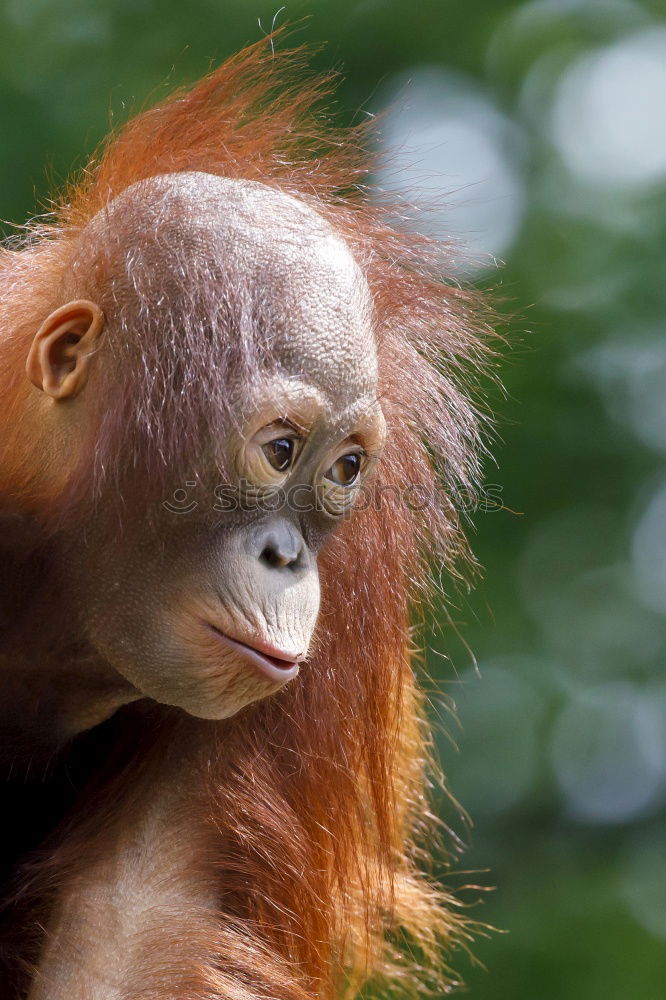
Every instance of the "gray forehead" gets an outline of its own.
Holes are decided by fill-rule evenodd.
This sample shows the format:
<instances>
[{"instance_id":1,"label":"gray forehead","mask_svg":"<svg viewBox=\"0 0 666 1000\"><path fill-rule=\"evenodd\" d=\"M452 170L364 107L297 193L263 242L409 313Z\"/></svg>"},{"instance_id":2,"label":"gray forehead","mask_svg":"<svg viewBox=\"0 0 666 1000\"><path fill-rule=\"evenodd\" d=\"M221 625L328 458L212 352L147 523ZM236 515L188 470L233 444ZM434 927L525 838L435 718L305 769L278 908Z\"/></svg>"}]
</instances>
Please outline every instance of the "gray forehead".
<instances>
[{"instance_id":1,"label":"gray forehead","mask_svg":"<svg viewBox=\"0 0 666 1000\"><path fill-rule=\"evenodd\" d=\"M184 172L151 178L130 187L113 204L120 209L124 198L138 199L166 222L168 217L177 219L183 251L216 256L224 262L225 270L264 299L270 312L279 317L275 332L277 352L284 369L300 377L306 375L338 396L342 387L356 395L374 392L377 366L372 323L372 299L366 280L344 240L316 210L297 198L259 182L230 179L199 172Z\"/></svg>"}]
</instances>

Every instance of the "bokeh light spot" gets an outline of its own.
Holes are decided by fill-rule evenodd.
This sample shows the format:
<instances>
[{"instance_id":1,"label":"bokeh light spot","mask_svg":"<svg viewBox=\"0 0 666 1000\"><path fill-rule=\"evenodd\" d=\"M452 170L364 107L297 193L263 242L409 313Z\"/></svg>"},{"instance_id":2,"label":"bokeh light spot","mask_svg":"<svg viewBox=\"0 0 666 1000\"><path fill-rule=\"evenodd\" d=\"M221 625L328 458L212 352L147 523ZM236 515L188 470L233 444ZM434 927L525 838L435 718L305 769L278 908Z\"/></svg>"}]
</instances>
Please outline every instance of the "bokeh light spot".
<instances>
[{"instance_id":1,"label":"bokeh light spot","mask_svg":"<svg viewBox=\"0 0 666 1000\"><path fill-rule=\"evenodd\" d=\"M440 239L461 241L464 258L457 263L460 271L494 266L495 260L507 250L515 239L523 214L523 188L519 172L509 150L516 142L517 130L470 81L460 75L437 69L417 69L407 78L398 78L391 87L387 101L389 108L383 127L385 162L377 177L378 185L389 192L398 191L409 202L427 209L421 229Z\"/></svg>"},{"instance_id":2,"label":"bokeh light spot","mask_svg":"<svg viewBox=\"0 0 666 1000\"><path fill-rule=\"evenodd\" d=\"M612 45L580 57L564 73L557 87L552 112L552 138L565 164L572 172L590 182L632 186L658 181L666 175L666 29L652 28L627 37Z\"/></svg>"},{"instance_id":3,"label":"bokeh light spot","mask_svg":"<svg viewBox=\"0 0 666 1000\"><path fill-rule=\"evenodd\" d=\"M564 795L568 813L577 819L598 823L620 823L632 819L648 808L658 796L666 764L666 750L661 713L649 698L636 687L625 683L611 683L576 693L555 724L551 745L551 761L556 779Z\"/></svg>"},{"instance_id":4,"label":"bokeh light spot","mask_svg":"<svg viewBox=\"0 0 666 1000\"><path fill-rule=\"evenodd\" d=\"M534 778L538 759L538 744L537 729L540 717L538 694L523 678L508 666L497 664L482 665L479 673L470 670L462 678L462 688L454 697L462 731L459 741L461 750L449 767L454 794L459 786L465 788L465 805L475 815L500 813L517 804L527 792Z\"/></svg>"}]
</instances>

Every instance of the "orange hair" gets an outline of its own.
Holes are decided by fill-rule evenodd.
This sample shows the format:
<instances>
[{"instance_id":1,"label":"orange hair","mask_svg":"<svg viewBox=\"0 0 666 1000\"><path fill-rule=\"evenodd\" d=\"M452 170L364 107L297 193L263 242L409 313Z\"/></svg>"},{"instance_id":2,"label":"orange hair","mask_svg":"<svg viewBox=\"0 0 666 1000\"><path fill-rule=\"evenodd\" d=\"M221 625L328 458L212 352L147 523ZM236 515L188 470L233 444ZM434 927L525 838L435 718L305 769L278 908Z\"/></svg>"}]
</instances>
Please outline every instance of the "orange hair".
<instances>
[{"instance_id":1,"label":"orange hair","mask_svg":"<svg viewBox=\"0 0 666 1000\"><path fill-rule=\"evenodd\" d=\"M201 740L201 809L218 837L214 869L219 885L220 911L218 925L202 934L199 965L188 970L187 995L242 1000L309 1000L356 992L369 977L411 995L452 985L442 957L470 935L453 900L421 871L418 859L432 851L437 825L427 806L427 787L436 777L422 699L415 678L416 653L412 630L428 599L433 561L453 573L466 550L456 512L458 496L470 497L478 478L479 418L468 391L490 330L477 296L446 280L446 248L395 226L396 212L369 191L371 123L340 131L319 110L332 81L305 75L303 50L276 51L263 40L239 53L194 86L143 112L110 137L56 205L52 223L35 225L21 248L6 249L0 263L0 328L12 330L0 375L6 390L8 416L0 462L12 503L44 507L28 465L18 458L11 423L25 399L21 374L28 334L57 302L81 236L91 219L132 184L159 174L192 170L263 182L308 202L343 236L367 278L374 300L382 401L389 439L368 504L343 524L321 557L323 600L315 650L308 668L280 694L220 724L186 719L168 709L130 707L118 713L126 754L105 789L144 781L165 742ZM127 437L127 412L113 385L100 403L95 449L66 491L68 508L98 489ZM52 886L75 868L80 844L90 833L86 818L75 819L41 866L41 878ZM150 439L162 455L185 446L165 415ZM412 483L432 499L423 512L398 494ZM27 283L33 291L28 311L14 319ZM145 711L155 725L146 743Z\"/></svg>"}]
</instances>

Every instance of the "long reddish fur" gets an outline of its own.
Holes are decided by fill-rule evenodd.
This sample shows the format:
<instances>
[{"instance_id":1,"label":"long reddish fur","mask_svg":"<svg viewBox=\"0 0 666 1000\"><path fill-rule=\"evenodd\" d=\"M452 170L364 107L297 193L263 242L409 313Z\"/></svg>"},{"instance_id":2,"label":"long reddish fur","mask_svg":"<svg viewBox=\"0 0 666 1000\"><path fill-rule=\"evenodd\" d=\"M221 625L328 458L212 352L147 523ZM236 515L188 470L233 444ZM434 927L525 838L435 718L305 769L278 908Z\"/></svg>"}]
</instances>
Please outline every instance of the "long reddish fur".
<instances>
[{"instance_id":1,"label":"long reddish fur","mask_svg":"<svg viewBox=\"0 0 666 1000\"><path fill-rule=\"evenodd\" d=\"M152 709L153 736L146 746L144 710L125 712L125 745L138 747L104 783L109 822L118 822L160 760L163 746L182 740L201 745L201 819L217 831L218 848L209 877L219 880L221 905L217 925L192 923L191 960L184 963L178 995L235 1000L309 1000L356 992L369 976L409 992L452 985L441 957L468 936L468 929L453 903L419 868L419 858L432 847L436 824L428 809L426 788L437 774L430 760L430 739L415 675L414 627L431 590L429 566L443 562L452 574L466 551L456 512L456 496L470 494L478 475L479 420L466 385L484 354L488 323L475 295L443 279L446 250L395 226L396 211L370 190L372 124L339 131L319 110L332 82L305 75L303 51L278 51L266 40L242 51L193 87L140 114L110 138L56 205L52 222L35 224L21 244L6 248L0 261L0 328L9 332L0 371L6 408L0 461L7 503L40 512L46 530L60 530L58 497L42 497L25 454L19 452L15 429L25 403L24 359L35 328L58 301L64 278L86 224L131 184L158 174L187 169L258 180L310 202L344 236L365 273L374 294L382 396L389 441L374 484L381 500L347 520L322 556L323 602L315 652L302 675L279 695L224 723L199 723L157 706ZM101 490L118 452L132 444L111 387L101 406L95 449L64 489L68 506ZM102 820L97 813L92 823L77 815L34 878L52 888L73 876L96 837L103 851ZM388 489L418 483L430 490L442 481L447 499L419 514ZM164 420L155 448L189 447ZM157 968L170 943L160 940L151 959ZM173 995L156 977L152 1000Z\"/></svg>"}]
</instances>

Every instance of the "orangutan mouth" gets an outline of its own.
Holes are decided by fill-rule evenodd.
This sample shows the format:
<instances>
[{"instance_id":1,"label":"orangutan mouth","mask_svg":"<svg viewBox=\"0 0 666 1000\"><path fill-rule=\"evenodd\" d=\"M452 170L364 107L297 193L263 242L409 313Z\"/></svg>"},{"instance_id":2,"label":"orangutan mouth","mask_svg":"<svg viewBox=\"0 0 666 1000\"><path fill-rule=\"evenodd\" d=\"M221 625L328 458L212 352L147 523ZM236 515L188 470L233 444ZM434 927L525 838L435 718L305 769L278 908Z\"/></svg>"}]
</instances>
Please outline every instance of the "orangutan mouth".
<instances>
[{"instance_id":1,"label":"orangutan mouth","mask_svg":"<svg viewBox=\"0 0 666 1000\"><path fill-rule=\"evenodd\" d=\"M261 672L272 681L282 684L298 675L301 656L286 652L261 641L255 641L252 645L231 637L210 623L206 623L208 627L220 641L223 645L241 655L243 659Z\"/></svg>"}]
</instances>

